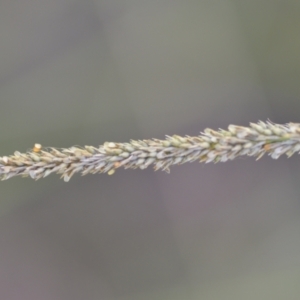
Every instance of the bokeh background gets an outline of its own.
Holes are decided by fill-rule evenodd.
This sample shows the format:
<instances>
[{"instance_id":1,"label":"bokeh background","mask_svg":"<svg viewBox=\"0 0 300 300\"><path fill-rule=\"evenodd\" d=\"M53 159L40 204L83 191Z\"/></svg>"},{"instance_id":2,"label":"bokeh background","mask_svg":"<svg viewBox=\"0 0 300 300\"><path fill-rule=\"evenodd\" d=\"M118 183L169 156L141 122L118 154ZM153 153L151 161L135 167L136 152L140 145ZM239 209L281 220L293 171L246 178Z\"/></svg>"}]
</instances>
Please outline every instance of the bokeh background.
<instances>
[{"instance_id":1,"label":"bokeh background","mask_svg":"<svg viewBox=\"0 0 300 300\"><path fill-rule=\"evenodd\" d=\"M26 151L37 142L45 146L66 147L77 145L99 145L107 141L125 142L130 139L163 138L165 134L196 135L205 128L225 128L230 124L244 125L269 118L276 123L299 122L300 102L300 2L281 0L200 0L123 0L23 0L11 1L0 1L0 155L11 155L15 150ZM102 299L130 300L141 299L234 299L300 299L300 172L299 155L289 159L283 157L276 161L266 156L258 162L247 157L223 164L189 164L172 167L170 174L145 170L118 170L113 176L101 175L76 176L67 184L54 175L36 182L30 179L14 178L0 183L0 298L14 300L23 299L63 300Z\"/></svg>"}]
</instances>

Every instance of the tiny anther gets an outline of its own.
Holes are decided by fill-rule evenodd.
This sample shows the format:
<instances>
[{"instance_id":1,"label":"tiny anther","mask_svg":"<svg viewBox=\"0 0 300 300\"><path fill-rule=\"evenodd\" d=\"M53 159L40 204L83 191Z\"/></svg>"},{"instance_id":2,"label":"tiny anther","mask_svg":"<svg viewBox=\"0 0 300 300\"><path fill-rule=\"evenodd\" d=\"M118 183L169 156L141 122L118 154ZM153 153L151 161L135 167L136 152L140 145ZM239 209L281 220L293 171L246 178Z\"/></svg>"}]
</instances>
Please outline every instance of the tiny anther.
<instances>
[{"instance_id":1,"label":"tiny anther","mask_svg":"<svg viewBox=\"0 0 300 300\"><path fill-rule=\"evenodd\" d=\"M37 143L36 143L33 148L32 151L36 153L40 152L42 148L42 145Z\"/></svg>"},{"instance_id":2,"label":"tiny anther","mask_svg":"<svg viewBox=\"0 0 300 300\"><path fill-rule=\"evenodd\" d=\"M267 145L263 145L265 146L263 147L266 152L270 151L271 149L271 144L265 144Z\"/></svg>"},{"instance_id":3,"label":"tiny anther","mask_svg":"<svg viewBox=\"0 0 300 300\"><path fill-rule=\"evenodd\" d=\"M120 166L120 162L115 162L114 164L114 168L118 168Z\"/></svg>"},{"instance_id":4,"label":"tiny anther","mask_svg":"<svg viewBox=\"0 0 300 300\"><path fill-rule=\"evenodd\" d=\"M109 175L113 175L115 172L115 170L113 169L110 170L106 173Z\"/></svg>"}]
</instances>

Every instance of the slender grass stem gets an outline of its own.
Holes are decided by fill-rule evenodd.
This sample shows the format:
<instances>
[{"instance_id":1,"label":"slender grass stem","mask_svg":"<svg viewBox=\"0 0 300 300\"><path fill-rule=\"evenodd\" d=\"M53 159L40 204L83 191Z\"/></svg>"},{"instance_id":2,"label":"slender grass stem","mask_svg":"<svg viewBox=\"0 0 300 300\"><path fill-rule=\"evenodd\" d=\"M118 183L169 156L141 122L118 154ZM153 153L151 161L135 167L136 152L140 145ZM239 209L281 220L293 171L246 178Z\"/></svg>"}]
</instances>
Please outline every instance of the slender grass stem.
<instances>
[{"instance_id":1,"label":"slender grass stem","mask_svg":"<svg viewBox=\"0 0 300 300\"><path fill-rule=\"evenodd\" d=\"M208 128L198 136L166 136L165 140L154 139L142 140L132 140L126 143L107 142L98 147L89 146L64 148L43 148L39 143L30 151L23 153L16 151L13 155L0 157L0 179L5 180L17 176L30 177L36 180L47 176L52 173L60 174L63 179L67 182L74 174L79 172L83 175L90 173L107 173L111 175L119 168L145 169L150 165L154 165L154 170L162 169L168 173L170 165L181 164L198 160L205 163L214 162L225 162L244 155L253 156L259 159L266 153L275 159L285 154L289 157L300 150L300 123L289 123L284 125L261 121L257 123L250 123L249 127L229 125L227 130L220 129L216 131Z\"/></svg>"}]
</instances>

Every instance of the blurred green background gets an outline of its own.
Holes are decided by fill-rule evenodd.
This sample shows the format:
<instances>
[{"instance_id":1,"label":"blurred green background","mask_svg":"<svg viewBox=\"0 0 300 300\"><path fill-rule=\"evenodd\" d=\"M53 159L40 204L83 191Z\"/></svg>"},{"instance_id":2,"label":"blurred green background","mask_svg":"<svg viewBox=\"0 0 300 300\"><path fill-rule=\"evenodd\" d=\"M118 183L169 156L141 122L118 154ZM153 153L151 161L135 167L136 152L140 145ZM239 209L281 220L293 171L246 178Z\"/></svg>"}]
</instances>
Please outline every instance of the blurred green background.
<instances>
[{"instance_id":1,"label":"blurred green background","mask_svg":"<svg viewBox=\"0 0 300 300\"><path fill-rule=\"evenodd\" d=\"M276 123L299 122L300 74L300 2L277 0L205 0L118 1L114 0L18 0L0 2L0 153L7 156L16 150L25 151L38 142L44 146L65 147L76 145L99 145L107 141L125 142L130 139L163 138L165 134L196 135L207 127L224 129L230 124L244 125L269 118ZM0 183L0 299L71 299L131 299L229 299L300 299L300 192L299 185L300 171L299 156L288 159L283 157L276 161L266 157L257 162L252 158L242 158L232 162L206 165L196 163L173 167L170 174L145 170L119 170L112 176L102 175L76 176L67 184L54 175L36 182L30 179L14 178Z\"/></svg>"}]
</instances>

